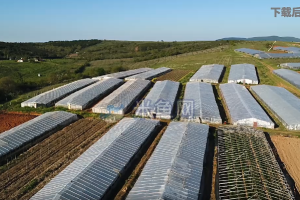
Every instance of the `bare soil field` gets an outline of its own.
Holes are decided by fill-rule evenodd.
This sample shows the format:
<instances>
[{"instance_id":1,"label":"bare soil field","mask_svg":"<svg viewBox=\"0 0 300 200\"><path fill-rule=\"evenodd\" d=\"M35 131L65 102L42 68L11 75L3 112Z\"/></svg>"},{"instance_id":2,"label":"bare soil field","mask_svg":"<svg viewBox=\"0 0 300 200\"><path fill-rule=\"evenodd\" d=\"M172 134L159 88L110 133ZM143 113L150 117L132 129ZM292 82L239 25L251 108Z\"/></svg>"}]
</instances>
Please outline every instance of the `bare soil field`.
<instances>
[{"instance_id":1,"label":"bare soil field","mask_svg":"<svg viewBox=\"0 0 300 200\"><path fill-rule=\"evenodd\" d=\"M0 168L0 199L29 199L55 176L80 155L103 135L109 128L113 124L108 124L102 120L98 119L82 119L59 131L31 148L16 159L5 165Z\"/></svg>"},{"instance_id":2,"label":"bare soil field","mask_svg":"<svg viewBox=\"0 0 300 200\"><path fill-rule=\"evenodd\" d=\"M157 78L157 81L169 80L174 81L178 81L185 76L191 72L193 71L190 70L174 70L161 76Z\"/></svg>"},{"instance_id":3,"label":"bare soil field","mask_svg":"<svg viewBox=\"0 0 300 200\"><path fill-rule=\"evenodd\" d=\"M28 121L36 117L35 115L21 114L15 114L4 113L0 114L0 133L1 133L19 125Z\"/></svg>"},{"instance_id":4,"label":"bare soil field","mask_svg":"<svg viewBox=\"0 0 300 200\"><path fill-rule=\"evenodd\" d=\"M285 165L286 168L289 174L291 175L295 182L298 191L300 191L300 139L298 138L294 138L278 136L271 136L271 139L274 144L276 148L280 158Z\"/></svg>"}]
</instances>

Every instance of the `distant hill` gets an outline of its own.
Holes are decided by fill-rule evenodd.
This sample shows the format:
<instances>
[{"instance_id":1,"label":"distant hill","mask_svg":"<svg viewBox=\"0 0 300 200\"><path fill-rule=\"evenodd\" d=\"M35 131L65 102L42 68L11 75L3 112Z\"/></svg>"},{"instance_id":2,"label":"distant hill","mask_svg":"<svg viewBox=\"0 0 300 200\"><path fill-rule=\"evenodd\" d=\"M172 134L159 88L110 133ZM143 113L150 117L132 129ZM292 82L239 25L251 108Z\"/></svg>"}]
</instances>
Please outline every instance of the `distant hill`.
<instances>
[{"instance_id":1,"label":"distant hill","mask_svg":"<svg viewBox=\"0 0 300 200\"><path fill-rule=\"evenodd\" d=\"M287 37L271 36L264 36L260 37L255 37L247 38L233 37L223 38L216 41L223 40L238 40L255 41L275 41L292 42L300 42L300 39L299 38L291 37Z\"/></svg>"}]
</instances>

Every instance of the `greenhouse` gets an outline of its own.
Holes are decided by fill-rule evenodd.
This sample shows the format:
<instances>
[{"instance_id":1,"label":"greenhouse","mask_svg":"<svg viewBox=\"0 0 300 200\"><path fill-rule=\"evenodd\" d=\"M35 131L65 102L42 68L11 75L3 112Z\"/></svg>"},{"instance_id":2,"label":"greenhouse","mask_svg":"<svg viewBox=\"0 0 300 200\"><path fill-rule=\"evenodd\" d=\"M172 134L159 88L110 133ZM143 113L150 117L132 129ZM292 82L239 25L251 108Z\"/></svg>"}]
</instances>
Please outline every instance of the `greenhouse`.
<instances>
[{"instance_id":1,"label":"greenhouse","mask_svg":"<svg viewBox=\"0 0 300 200\"><path fill-rule=\"evenodd\" d=\"M123 71L115 73L105 75L97 77L92 78L94 79L103 80L103 79L110 78L123 79L127 77L142 73L152 70L154 69L148 68L140 68L138 69L129 70L127 71Z\"/></svg>"},{"instance_id":2,"label":"greenhouse","mask_svg":"<svg viewBox=\"0 0 300 200\"><path fill-rule=\"evenodd\" d=\"M202 199L205 185L203 180L205 179L203 171L203 167L206 160L206 155L208 139L209 126L204 124L181 122L171 122L162 137L150 158L146 164L139 177L126 199L129 200L156 199L154 200L167 199L173 200L180 199Z\"/></svg>"},{"instance_id":3,"label":"greenhouse","mask_svg":"<svg viewBox=\"0 0 300 200\"><path fill-rule=\"evenodd\" d=\"M128 174L128 168L140 158L139 152L144 148L158 130L160 123L159 121L155 120L136 118L124 118L104 135L94 144L55 177L44 187L31 198L32 200L57 199L71 200L76 199L108 199L118 184L123 174Z\"/></svg>"},{"instance_id":4,"label":"greenhouse","mask_svg":"<svg viewBox=\"0 0 300 200\"><path fill-rule=\"evenodd\" d=\"M123 115L130 109L135 102L137 100L143 95L150 86L151 82L147 80L132 80L128 81L108 96L105 98L99 103L95 105L92 109L94 113L114 114L118 114Z\"/></svg>"},{"instance_id":5,"label":"greenhouse","mask_svg":"<svg viewBox=\"0 0 300 200\"><path fill-rule=\"evenodd\" d=\"M60 101L55 104L56 107L64 107L70 109L79 110L83 110L98 102L99 100L111 92L122 84L124 82L120 79L110 78L109 79L105 79L97 82L83 89L76 92Z\"/></svg>"},{"instance_id":6,"label":"greenhouse","mask_svg":"<svg viewBox=\"0 0 300 200\"><path fill-rule=\"evenodd\" d=\"M146 97L136 111L135 115L143 117L157 118L166 119L171 119L173 114L174 109L176 105L176 99L180 83L167 80L165 81L160 81L156 82L154 86Z\"/></svg>"},{"instance_id":7,"label":"greenhouse","mask_svg":"<svg viewBox=\"0 0 300 200\"><path fill-rule=\"evenodd\" d=\"M60 87L54 89L44 93L38 95L22 103L21 102L21 107L32 107L36 108L42 106L44 106L49 107L54 105L55 103L64 98L72 93L77 91L83 88L96 82L97 82L97 80L89 79L82 79Z\"/></svg>"},{"instance_id":8,"label":"greenhouse","mask_svg":"<svg viewBox=\"0 0 300 200\"><path fill-rule=\"evenodd\" d=\"M189 82L186 85L183 102L182 101L181 121L190 121L194 122L205 123L222 124L222 119L220 116L219 110L215 98L212 85L207 83Z\"/></svg>"},{"instance_id":9,"label":"greenhouse","mask_svg":"<svg viewBox=\"0 0 300 200\"><path fill-rule=\"evenodd\" d=\"M300 58L300 53L269 53L263 52L265 53L256 54L254 57L261 59L271 59L286 58Z\"/></svg>"},{"instance_id":10,"label":"greenhouse","mask_svg":"<svg viewBox=\"0 0 300 200\"><path fill-rule=\"evenodd\" d=\"M251 87L251 91L258 96L258 97L273 113L283 124L287 129L292 130L300 130L300 99L298 98L294 95L284 88L273 86L264 85L260 85L258 86L253 86Z\"/></svg>"},{"instance_id":11,"label":"greenhouse","mask_svg":"<svg viewBox=\"0 0 300 200\"><path fill-rule=\"evenodd\" d=\"M284 68L299 69L300 67L300 63L284 63L279 65L283 68Z\"/></svg>"},{"instance_id":12,"label":"greenhouse","mask_svg":"<svg viewBox=\"0 0 300 200\"><path fill-rule=\"evenodd\" d=\"M294 71L287 69L277 69L279 70L274 70L273 73L285 80L287 81L296 87L300 89L300 74L295 71Z\"/></svg>"},{"instance_id":13,"label":"greenhouse","mask_svg":"<svg viewBox=\"0 0 300 200\"><path fill-rule=\"evenodd\" d=\"M300 53L300 48L294 47L284 47L277 46L273 47L273 50L276 50L285 51L289 53Z\"/></svg>"},{"instance_id":14,"label":"greenhouse","mask_svg":"<svg viewBox=\"0 0 300 200\"><path fill-rule=\"evenodd\" d=\"M172 69L166 67L162 67L160 68L159 68L152 70L142 73L135 75L125 78L125 80L134 80L138 79L145 80L150 80L154 78L164 74L168 72L172 71Z\"/></svg>"},{"instance_id":15,"label":"greenhouse","mask_svg":"<svg viewBox=\"0 0 300 200\"><path fill-rule=\"evenodd\" d=\"M263 131L241 126L224 126L218 128L218 159L218 166L217 175L218 179L217 186L218 190L217 193L220 200L243 199L280 200L293 200L295 199L283 172L280 167L267 140Z\"/></svg>"},{"instance_id":16,"label":"greenhouse","mask_svg":"<svg viewBox=\"0 0 300 200\"><path fill-rule=\"evenodd\" d=\"M226 104L226 108L229 113L231 119L231 123L235 125L240 125L257 127L261 127L273 129L275 124L273 122L262 108L247 89L247 88L241 85L236 84L232 83L222 84L221 83L220 88L222 96Z\"/></svg>"},{"instance_id":17,"label":"greenhouse","mask_svg":"<svg viewBox=\"0 0 300 200\"><path fill-rule=\"evenodd\" d=\"M210 65L204 65L191 77L190 81L193 82L201 82L212 83L216 83L220 82L221 75L224 69L224 65L214 64Z\"/></svg>"},{"instance_id":18,"label":"greenhouse","mask_svg":"<svg viewBox=\"0 0 300 200\"><path fill-rule=\"evenodd\" d=\"M23 152L35 144L40 140L47 137L52 134L64 127L77 120L77 115L70 113L62 111L57 111L53 112L46 113L20 125L0 134L0 163L13 156Z\"/></svg>"},{"instance_id":19,"label":"greenhouse","mask_svg":"<svg viewBox=\"0 0 300 200\"><path fill-rule=\"evenodd\" d=\"M263 53L263 51L255 50L247 48L241 48L239 49L235 49L236 52L247 53L245 54L253 55L261 53Z\"/></svg>"},{"instance_id":20,"label":"greenhouse","mask_svg":"<svg viewBox=\"0 0 300 200\"><path fill-rule=\"evenodd\" d=\"M254 84L258 84L258 79L256 71L255 66L251 64L235 64L237 65L232 65L230 71L228 79L228 83L239 83Z\"/></svg>"}]
</instances>

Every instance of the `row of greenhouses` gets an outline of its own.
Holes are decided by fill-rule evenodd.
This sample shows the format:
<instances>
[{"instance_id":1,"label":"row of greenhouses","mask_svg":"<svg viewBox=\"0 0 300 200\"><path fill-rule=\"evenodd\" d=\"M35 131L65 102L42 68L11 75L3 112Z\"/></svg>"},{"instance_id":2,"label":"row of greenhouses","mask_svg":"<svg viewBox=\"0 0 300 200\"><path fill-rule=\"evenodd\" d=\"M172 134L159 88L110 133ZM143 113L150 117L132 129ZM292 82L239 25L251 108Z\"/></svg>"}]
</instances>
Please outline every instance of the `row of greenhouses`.
<instances>
[{"instance_id":1,"label":"row of greenhouses","mask_svg":"<svg viewBox=\"0 0 300 200\"><path fill-rule=\"evenodd\" d=\"M145 145L149 140L157 131L160 125L159 121L155 120L136 118L125 118L112 128L102 137L79 157L53 179L43 188L32 197L33 200L38 199L42 200L49 199L63 199L67 200L76 199L110 199L111 192L116 186L124 174L126 174L131 165L137 160L139 152L143 149Z\"/></svg>"},{"instance_id":2,"label":"row of greenhouses","mask_svg":"<svg viewBox=\"0 0 300 200\"><path fill-rule=\"evenodd\" d=\"M209 129L208 125L195 123L175 122L171 122L144 168L139 177L126 199L130 200L151 199L201 199L204 192L203 187L206 185L201 181L204 176L204 170L205 156L207 148L208 135Z\"/></svg>"},{"instance_id":3,"label":"row of greenhouses","mask_svg":"<svg viewBox=\"0 0 300 200\"><path fill-rule=\"evenodd\" d=\"M57 111L53 112L48 112L20 125L0 134L0 162L2 162L16 154L21 153L32 146L40 139L42 139L54 133L60 129L70 124L78 119L77 115L70 113L62 111Z\"/></svg>"},{"instance_id":4,"label":"row of greenhouses","mask_svg":"<svg viewBox=\"0 0 300 200\"><path fill-rule=\"evenodd\" d=\"M156 82L156 83L149 93L142 102L137 109L135 115L143 117L157 118L166 119L171 119L176 105L176 99L179 87L179 82L175 82L166 80L167 81L160 81Z\"/></svg>"},{"instance_id":5,"label":"row of greenhouses","mask_svg":"<svg viewBox=\"0 0 300 200\"><path fill-rule=\"evenodd\" d=\"M57 102L67 96L83 88L96 82L97 82L97 80L89 79L82 79L60 87L54 89L38 95L22 103L21 102L21 107L32 107L36 108L42 106L48 107L52 106Z\"/></svg>"},{"instance_id":6,"label":"row of greenhouses","mask_svg":"<svg viewBox=\"0 0 300 200\"><path fill-rule=\"evenodd\" d=\"M57 107L64 107L69 109L78 110L83 110L91 106L96 103L102 98L114 90L122 84L124 82L120 79L110 78L109 79L105 79L97 82L83 89L76 92L65 98L61 100L54 105Z\"/></svg>"}]
</instances>

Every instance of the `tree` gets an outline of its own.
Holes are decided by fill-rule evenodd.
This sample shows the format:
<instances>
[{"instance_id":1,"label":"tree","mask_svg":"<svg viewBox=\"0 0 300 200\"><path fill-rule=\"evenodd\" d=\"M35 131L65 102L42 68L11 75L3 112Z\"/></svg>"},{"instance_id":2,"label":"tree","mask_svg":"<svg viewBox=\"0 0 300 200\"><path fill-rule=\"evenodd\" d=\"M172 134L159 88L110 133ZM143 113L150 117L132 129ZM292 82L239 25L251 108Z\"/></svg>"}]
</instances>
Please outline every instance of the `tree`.
<instances>
[{"instance_id":1,"label":"tree","mask_svg":"<svg viewBox=\"0 0 300 200\"><path fill-rule=\"evenodd\" d=\"M14 93L17 91L17 85L16 83L12 78L8 77L4 77L0 79L0 90L3 91L4 95L5 96L9 96L9 94Z\"/></svg>"}]
</instances>

